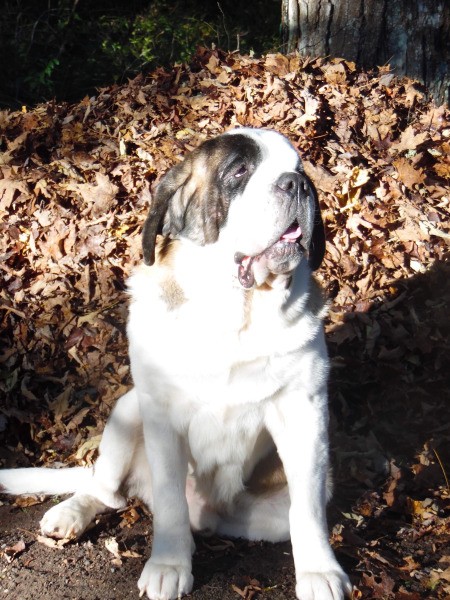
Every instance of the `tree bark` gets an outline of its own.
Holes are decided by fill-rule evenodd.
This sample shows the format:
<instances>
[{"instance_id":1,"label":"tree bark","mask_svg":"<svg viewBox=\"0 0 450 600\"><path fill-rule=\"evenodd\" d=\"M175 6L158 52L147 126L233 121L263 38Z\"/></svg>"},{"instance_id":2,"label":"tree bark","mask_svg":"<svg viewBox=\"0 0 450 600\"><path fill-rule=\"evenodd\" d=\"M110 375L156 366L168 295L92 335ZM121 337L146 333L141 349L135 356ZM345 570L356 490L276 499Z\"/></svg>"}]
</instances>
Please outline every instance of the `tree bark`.
<instances>
[{"instance_id":1,"label":"tree bark","mask_svg":"<svg viewBox=\"0 0 450 600\"><path fill-rule=\"evenodd\" d=\"M282 0L282 26L283 46L286 52L298 50L301 55L338 57L354 61L364 69L389 64L396 75L405 75L424 83L438 104L449 101L450 75L450 0Z\"/></svg>"}]
</instances>

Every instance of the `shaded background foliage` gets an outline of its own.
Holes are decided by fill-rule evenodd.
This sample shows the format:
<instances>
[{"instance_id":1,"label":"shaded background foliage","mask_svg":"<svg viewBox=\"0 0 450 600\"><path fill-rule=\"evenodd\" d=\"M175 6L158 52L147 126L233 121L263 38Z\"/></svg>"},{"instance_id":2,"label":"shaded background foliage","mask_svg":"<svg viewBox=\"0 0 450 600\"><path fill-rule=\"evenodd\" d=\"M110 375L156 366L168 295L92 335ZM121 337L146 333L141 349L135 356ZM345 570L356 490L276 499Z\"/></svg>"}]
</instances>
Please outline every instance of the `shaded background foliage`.
<instances>
[{"instance_id":1,"label":"shaded background foliage","mask_svg":"<svg viewBox=\"0 0 450 600\"><path fill-rule=\"evenodd\" d=\"M0 105L14 108L52 99L74 101L94 92L96 87L123 82L137 73L174 62L187 60L199 45L209 46L216 45L230 51L237 49L244 53L274 50L279 44L280 0L258 0L257 5L240 0L207 1L189 0L168 1L164 0L94 0L6 0L0 15Z\"/></svg>"}]
</instances>

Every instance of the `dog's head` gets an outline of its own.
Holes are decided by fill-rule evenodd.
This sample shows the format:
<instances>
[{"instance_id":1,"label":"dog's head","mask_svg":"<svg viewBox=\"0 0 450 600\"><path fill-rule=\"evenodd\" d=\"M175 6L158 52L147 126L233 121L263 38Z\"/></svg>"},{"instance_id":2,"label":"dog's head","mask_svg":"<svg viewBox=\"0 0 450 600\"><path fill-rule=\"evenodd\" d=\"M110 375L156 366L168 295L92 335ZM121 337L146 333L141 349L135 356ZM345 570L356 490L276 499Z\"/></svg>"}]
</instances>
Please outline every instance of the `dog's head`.
<instances>
[{"instance_id":1,"label":"dog's head","mask_svg":"<svg viewBox=\"0 0 450 600\"><path fill-rule=\"evenodd\" d=\"M188 239L200 246L222 241L237 265L237 275L242 286L246 288L263 283L269 274L279 275L292 273L305 256L312 270L317 269L323 259L325 248L324 230L315 189L303 170L299 156L287 139L272 130L237 129L205 142L167 173L158 186L143 232L143 251L145 264L152 265L155 259L155 242L158 234L174 239Z\"/></svg>"}]
</instances>

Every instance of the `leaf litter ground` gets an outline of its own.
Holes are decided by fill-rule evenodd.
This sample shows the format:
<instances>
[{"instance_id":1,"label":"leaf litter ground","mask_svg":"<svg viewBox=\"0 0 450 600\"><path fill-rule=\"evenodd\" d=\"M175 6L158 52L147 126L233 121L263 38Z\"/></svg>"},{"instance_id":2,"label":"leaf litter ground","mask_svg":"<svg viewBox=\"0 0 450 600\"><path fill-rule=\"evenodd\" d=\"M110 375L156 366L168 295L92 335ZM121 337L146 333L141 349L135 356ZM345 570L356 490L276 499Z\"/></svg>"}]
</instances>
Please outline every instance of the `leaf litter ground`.
<instances>
[{"instance_id":1,"label":"leaf litter ground","mask_svg":"<svg viewBox=\"0 0 450 600\"><path fill-rule=\"evenodd\" d=\"M305 59L273 55L258 59L200 50L191 63L133 79L127 86L106 88L76 105L48 103L31 110L0 112L0 398L0 459L5 466L91 464L95 458L104 422L115 400L131 386L124 331L127 308L125 280L140 257L140 231L155 185L163 172L204 139L237 125L276 128L294 141L318 190L327 231L327 256L318 276L332 300L326 327L333 368L330 385L332 455L336 493L330 507L331 538L338 557L355 582L355 599L450 599L450 434L449 353L450 127L448 110L427 101L418 83L394 78L386 67L367 74L344 60ZM136 598L136 581L151 543L151 518L142 506L131 503L124 513L102 518L80 541L58 546L40 537L36 524L50 501L35 498L5 499L0 507L0 588L3 598L39 600L57 598ZM264 598L294 598L294 577L290 546L212 539L198 541L193 599Z\"/></svg>"}]
</instances>

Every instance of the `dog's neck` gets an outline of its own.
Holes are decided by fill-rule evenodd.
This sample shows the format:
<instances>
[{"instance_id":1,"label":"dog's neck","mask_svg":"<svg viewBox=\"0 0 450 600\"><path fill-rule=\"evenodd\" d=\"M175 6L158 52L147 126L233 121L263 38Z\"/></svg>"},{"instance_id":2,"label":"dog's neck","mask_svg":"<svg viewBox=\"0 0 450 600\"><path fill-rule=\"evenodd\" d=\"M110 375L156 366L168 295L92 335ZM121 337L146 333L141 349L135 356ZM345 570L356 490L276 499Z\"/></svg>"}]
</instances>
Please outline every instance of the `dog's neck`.
<instances>
[{"instance_id":1,"label":"dog's neck","mask_svg":"<svg viewBox=\"0 0 450 600\"><path fill-rule=\"evenodd\" d=\"M259 296L263 302L270 302L282 311L286 305L295 311L308 300L310 276L306 273L309 269L306 259L302 261L294 273L276 275L268 272L263 281L258 281L256 285L249 290L244 289L238 279L238 267L235 263L233 251L223 247L220 241L210 245L200 246L188 240L171 240L159 238L157 249L157 265L173 277L187 299L196 299L199 294L203 296L203 301L207 301L206 295L213 302L215 297L229 298L230 303L242 301L246 305L250 300L255 301Z\"/></svg>"},{"instance_id":2,"label":"dog's neck","mask_svg":"<svg viewBox=\"0 0 450 600\"><path fill-rule=\"evenodd\" d=\"M213 286L219 289L225 287L234 288L240 292L253 291L287 290L291 286L294 273L280 274L275 274L268 271L259 272L254 286L249 290L245 290L239 281L238 274L238 266L234 259L234 252L219 241L214 244L202 246L194 243L187 239L181 239L173 240L161 237L158 241L156 255L157 264L161 267L167 267L171 269L176 269L177 277L184 282L183 288L192 287L199 277L202 284L199 289L204 289L204 280L208 281L209 287ZM184 268L180 267L184 264Z\"/></svg>"}]
</instances>

